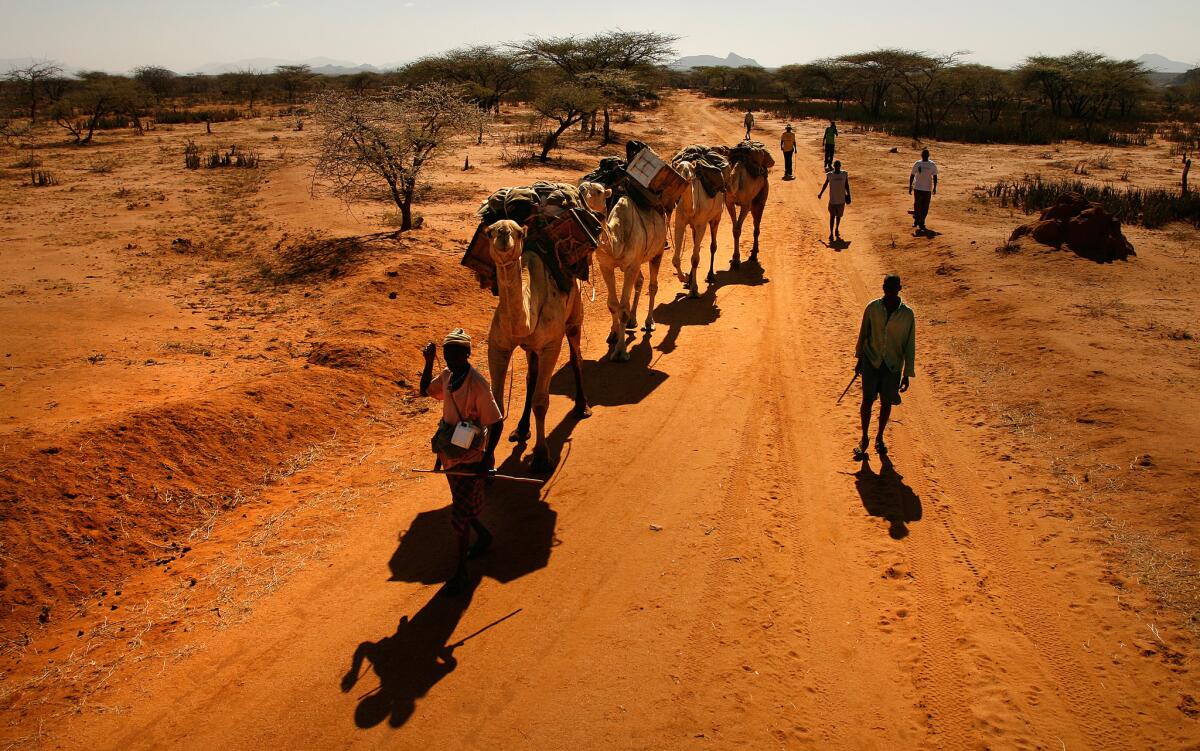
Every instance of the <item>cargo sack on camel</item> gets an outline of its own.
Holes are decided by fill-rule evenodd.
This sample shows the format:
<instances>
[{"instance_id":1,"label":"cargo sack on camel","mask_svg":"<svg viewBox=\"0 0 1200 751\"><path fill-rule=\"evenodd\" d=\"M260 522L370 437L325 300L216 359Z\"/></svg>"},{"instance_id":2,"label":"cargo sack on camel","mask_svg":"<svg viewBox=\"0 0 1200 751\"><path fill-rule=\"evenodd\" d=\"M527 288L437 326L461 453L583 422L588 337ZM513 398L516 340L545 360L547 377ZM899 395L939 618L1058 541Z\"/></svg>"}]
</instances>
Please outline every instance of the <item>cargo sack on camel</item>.
<instances>
[{"instance_id":1,"label":"cargo sack on camel","mask_svg":"<svg viewBox=\"0 0 1200 751\"><path fill-rule=\"evenodd\" d=\"M731 164L743 163L751 176L757 178L766 175L769 169L774 166L774 159L763 143L747 139L728 149L728 157Z\"/></svg>"},{"instance_id":2,"label":"cargo sack on camel","mask_svg":"<svg viewBox=\"0 0 1200 751\"><path fill-rule=\"evenodd\" d=\"M615 157L603 158L598 167L582 177L579 182L596 182L613 191L607 202L607 207L610 211L621 196L626 195L641 209L656 209L666 214L673 209L686 187L686 182L672 166L664 161L648 146L641 141L631 140L626 144L627 160L623 162Z\"/></svg>"},{"instance_id":3,"label":"cargo sack on camel","mask_svg":"<svg viewBox=\"0 0 1200 751\"><path fill-rule=\"evenodd\" d=\"M719 151L715 148L699 144L693 144L680 150L671 160L672 166L676 167L682 162L687 161L692 163L698 177L707 195L711 198L725 190L725 172L730 166L729 160Z\"/></svg>"},{"instance_id":4,"label":"cargo sack on camel","mask_svg":"<svg viewBox=\"0 0 1200 751\"><path fill-rule=\"evenodd\" d=\"M488 248L487 227L504 218L514 221L527 229L526 250L536 252L543 260L560 290L567 292L575 279L588 280L591 254L599 244L600 220L587 210L575 186L559 183L537 182L530 186L502 188L489 196L476 212L482 218L461 263L475 272L481 285L497 293L495 268Z\"/></svg>"}]
</instances>

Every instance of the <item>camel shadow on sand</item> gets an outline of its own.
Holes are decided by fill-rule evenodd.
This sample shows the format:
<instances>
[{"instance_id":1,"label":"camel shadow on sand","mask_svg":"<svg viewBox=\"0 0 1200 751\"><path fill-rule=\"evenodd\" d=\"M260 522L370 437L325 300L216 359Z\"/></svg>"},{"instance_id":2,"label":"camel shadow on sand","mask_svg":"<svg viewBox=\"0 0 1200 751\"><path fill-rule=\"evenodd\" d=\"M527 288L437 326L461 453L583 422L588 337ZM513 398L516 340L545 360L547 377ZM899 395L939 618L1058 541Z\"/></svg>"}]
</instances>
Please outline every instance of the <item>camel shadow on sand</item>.
<instances>
[{"instance_id":1,"label":"camel shadow on sand","mask_svg":"<svg viewBox=\"0 0 1200 751\"><path fill-rule=\"evenodd\" d=\"M376 675L380 684L360 697L353 718L359 728L375 727L386 720L393 727L400 727L412 717L418 701L459 664L455 652L465 642L449 643L484 576L506 583L547 566L552 548L560 544L555 534L557 514L543 499L541 486L497 482L488 489L488 502L481 518L496 537L492 548L480 559L472 563L472 578L465 592L453 595L439 590L414 616L403 616L392 635L359 644L352 657L350 667L340 683L343 693L354 689L366 663ZM390 580L430 584L443 583L457 564L457 551L451 525L451 506L417 514L410 526L400 534L399 543L388 564L391 572ZM518 448L498 469L503 474L522 474ZM439 477L429 483L430 492L449 496L444 482Z\"/></svg>"},{"instance_id":2,"label":"camel shadow on sand","mask_svg":"<svg viewBox=\"0 0 1200 751\"><path fill-rule=\"evenodd\" d=\"M911 488L903 482L903 476L898 473L889 458L884 456L878 473L872 470L869 460L864 460L855 476L855 484L864 508L870 516L881 518L889 521L889 535L894 539L902 539L908 535L907 523L918 521L922 518L922 507L920 499Z\"/></svg>"},{"instance_id":3,"label":"camel shadow on sand","mask_svg":"<svg viewBox=\"0 0 1200 751\"><path fill-rule=\"evenodd\" d=\"M632 344L627 348L631 359L625 362L612 362L604 358L597 360L585 359L582 363L585 390L590 406L614 407L640 403L669 378L666 373L652 368L654 354L651 344L653 334L647 335L640 331L626 333ZM568 362L557 371L551 380L550 391L552 395L574 397L575 391L574 377ZM557 426L553 432L560 432Z\"/></svg>"},{"instance_id":4,"label":"camel shadow on sand","mask_svg":"<svg viewBox=\"0 0 1200 751\"><path fill-rule=\"evenodd\" d=\"M715 322L722 315L717 300L717 291L726 286L759 286L770 283L762 267L756 262L744 261L738 270L728 269L715 272L713 281L708 283L698 298L688 297L686 291L677 292L672 302L659 304L655 310L656 324L668 326L667 332L656 347L660 352L669 353L675 350L683 328L689 326L704 326Z\"/></svg>"}]
</instances>

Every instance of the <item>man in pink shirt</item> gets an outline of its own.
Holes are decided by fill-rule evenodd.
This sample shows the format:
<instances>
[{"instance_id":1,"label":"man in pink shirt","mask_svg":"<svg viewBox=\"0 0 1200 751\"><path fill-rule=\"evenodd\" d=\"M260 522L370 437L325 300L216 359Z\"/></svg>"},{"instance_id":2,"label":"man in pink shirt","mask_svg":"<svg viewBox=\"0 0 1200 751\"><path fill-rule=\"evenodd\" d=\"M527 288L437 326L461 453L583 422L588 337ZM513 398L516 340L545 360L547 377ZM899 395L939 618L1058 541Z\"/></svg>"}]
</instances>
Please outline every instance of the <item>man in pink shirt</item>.
<instances>
[{"instance_id":1,"label":"man in pink shirt","mask_svg":"<svg viewBox=\"0 0 1200 751\"><path fill-rule=\"evenodd\" d=\"M443 343L443 356L447 367L435 380L432 373L436 347L431 341L423 349L425 364L420 383L420 394L443 400L442 427L449 431L464 423L480 431L466 448L443 441L440 448L435 448L442 469L456 473L446 475L452 495L452 525L458 537L460 555L458 568L446 588L452 594L462 591L468 582L467 561L483 554L492 543L492 535L478 519L483 508L487 475L494 469L494 455L501 431L502 415L485 377L470 365L471 339L460 327L447 335ZM470 544L472 528L476 534L475 545Z\"/></svg>"}]
</instances>

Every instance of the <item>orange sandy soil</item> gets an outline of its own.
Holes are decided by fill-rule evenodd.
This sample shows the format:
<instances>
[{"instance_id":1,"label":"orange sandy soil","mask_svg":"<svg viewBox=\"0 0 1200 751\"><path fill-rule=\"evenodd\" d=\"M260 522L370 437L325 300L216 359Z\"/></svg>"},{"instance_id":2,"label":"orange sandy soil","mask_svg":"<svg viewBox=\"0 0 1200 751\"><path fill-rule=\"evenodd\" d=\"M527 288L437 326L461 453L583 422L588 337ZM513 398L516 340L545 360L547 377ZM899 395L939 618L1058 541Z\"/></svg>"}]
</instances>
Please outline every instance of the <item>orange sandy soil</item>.
<instances>
[{"instance_id":1,"label":"orange sandy soil","mask_svg":"<svg viewBox=\"0 0 1200 751\"><path fill-rule=\"evenodd\" d=\"M1006 175L1065 172L1102 149L931 144L943 174L929 223L938 237L911 237L904 187L915 146L901 139L846 133L840 147L856 196L842 228L849 245L827 247L817 145L821 123L802 123L798 180L783 183L776 167L762 233L762 265L729 272L730 222L722 223L716 282L688 301L664 264L655 333L637 336L629 364L601 363L609 320L601 288L587 306L584 367L595 416L579 424L568 418L570 374L556 376L548 425L558 468L544 489L495 484L484 517L498 539L467 596L436 594L453 564L445 484L408 471L431 463L427 441L436 417L414 389L418 345L459 324L482 338L495 302L458 264L479 200L496 187L544 178L573 181L602 155L586 141L570 141L563 163L520 171L504 166L522 117L513 114L481 147L466 143L437 176L422 208L427 226L397 239L385 235L387 205L369 196L352 207L309 194L306 132L284 118L126 134L101 133L97 145L78 150L47 138L35 151L61 184L32 189L20 168L0 172L0 639L0 748L54 748L1200 748L1200 697L1191 671L1196 619L1198 343L1186 303L1198 280L1194 228L1126 229L1139 256L1108 266L1030 244L1004 256L994 250L1025 217L974 198L974 188ZM850 375L857 322L885 270L899 271L918 316L918 375L890 427L892 467L848 461L857 430L856 398L833 404ZM739 115L679 94L618 128L668 153L689 142L729 143L739 135ZM1179 178L1166 144L1111 152L1111 170L1091 169L1089 178L1169 185ZM260 170L183 170L182 145L189 135L205 146L257 148L265 159ZM523 473L521 450L505 447L504 469ZM783 123L764 120L759 137L774 146ZM0 168L25 156L5 148Z\"/></svg>"}]
</instances>

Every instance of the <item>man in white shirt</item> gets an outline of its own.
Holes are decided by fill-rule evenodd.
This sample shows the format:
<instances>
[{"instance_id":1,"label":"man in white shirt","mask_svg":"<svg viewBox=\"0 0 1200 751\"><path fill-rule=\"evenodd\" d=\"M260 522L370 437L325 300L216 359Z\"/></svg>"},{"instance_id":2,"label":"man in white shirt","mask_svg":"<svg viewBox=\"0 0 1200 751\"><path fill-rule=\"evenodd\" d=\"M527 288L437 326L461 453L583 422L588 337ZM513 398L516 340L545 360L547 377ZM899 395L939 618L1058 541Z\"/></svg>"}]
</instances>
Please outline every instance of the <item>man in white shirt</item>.
<instances>
[{"instance_id":1,"label":"man in white shirt","mask_svg":"<svg viewBox=\"0 0 1200 751\"><path fill-rule=\"evenodd\" d=\"M828 203L830 231L829 240L831 245L836 238L840 242L840 224L846 205L851 202L850 186L848 179L848 173L841 170L841 161L834 161L832 170L826 173L826 179L818 195L819 199L829 188L829 196Z\"/></svg>"},{"instance_id":2,"label":"man in white shirt","mask_svg":"<svg viewBox=\"0 0 1200 751\"><path fill-rule=\"evenodd\" d=\"M914 198L913 222L922 234L927 232L925 224L929 209L932 195L936 194L938 182L938 172L936 163L930 160L929 149L923 149L920 160L914 163L910 176L908 186L908 191Z\"/></svg>"}]
</instances>

